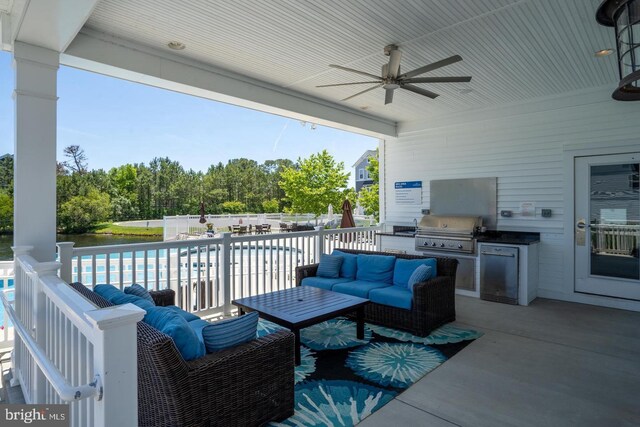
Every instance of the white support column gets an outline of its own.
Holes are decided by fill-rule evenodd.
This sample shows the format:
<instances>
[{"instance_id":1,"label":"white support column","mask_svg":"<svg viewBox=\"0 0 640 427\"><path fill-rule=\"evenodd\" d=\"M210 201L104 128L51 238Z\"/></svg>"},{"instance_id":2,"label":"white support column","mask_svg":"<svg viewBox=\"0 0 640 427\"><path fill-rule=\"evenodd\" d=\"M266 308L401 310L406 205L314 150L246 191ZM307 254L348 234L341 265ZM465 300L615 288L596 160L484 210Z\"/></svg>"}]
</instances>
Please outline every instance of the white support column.
<instances>
[{"instance_id":1,"label":"white support column","mask_svg":"<svg viewBox=\"0 0 640 427\"><path fill-rule=\"evenodd\" d=\"M15 115L14 178L14 246L33 245L32 255L38 262L55 261L56 219L56 124L57 102L57 72L59 65L59 53L54 51L16 41L14 48L15 87L14 94Z\"/></svg>"}]
</instances>

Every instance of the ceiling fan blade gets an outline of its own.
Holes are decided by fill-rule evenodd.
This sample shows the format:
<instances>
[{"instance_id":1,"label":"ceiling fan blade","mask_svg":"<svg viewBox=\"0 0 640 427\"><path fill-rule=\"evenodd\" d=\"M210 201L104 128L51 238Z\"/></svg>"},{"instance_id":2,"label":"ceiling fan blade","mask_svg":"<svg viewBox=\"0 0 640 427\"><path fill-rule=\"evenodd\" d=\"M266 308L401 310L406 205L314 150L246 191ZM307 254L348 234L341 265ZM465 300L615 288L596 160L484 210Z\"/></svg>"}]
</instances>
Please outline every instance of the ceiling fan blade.
<instances>
[{"instance_id":1,"label":"ceiling fan blade","mask_svg":"<svg viewBox=\"0 0 640 427\"><path fill-rule=\"evenodd\" d=\"M357 93L353 95L346 98L342 99L342 101L346 101L360 95L375 89L380 87L384 84L381 83L374 86L363 91Z\"/></svg>"},{"instance_id":2,"label":"ceiling fan blade","mask_svg":"<svg viewBox=\"0 0 640 427\"><path fill-rule=\"evenodd\" d=\"M400 86L402 88L421 95L426 96L432 99L434 99L439 96L439 95L433 92L424 89L419 87L408 84L404 84Z\"/></svg>"},{"instance_id":3,"label":"ceiling fan blade","mask_svg":"<svg viewBox=\"0 0 640 427\"><path fill-rule=\"evenodd\" d=\"M389 58L388 76L395 79L398 75L402 53L398 49L389 51L390 60Z\"/></svg>"},{"instance_id":4,"label":"ceiling fan blade","mask_svg":"<svg viewBox=\"0 0 640 427\"><path fill-rule=\"evenodd\" d=\"M471 76L459 76L457 77L428 77L403 79L402 81L406 83L450 83L467 82L471 82Z\"/></svg>"},{"instance_id":5,"label":"ceiling fan blade","mask_svg":"<svg viewBox=\"0 0 640 427\"><path fill-rule=\"evenodd\" d=\"M463 60L459 55L455 55L450 57L422 67L413 70L399 76L397 77L405 79L409 78L446 66Z\"/></svg>"},{"instance_id":6,"label":"ceiling fan blade","mask_svg":"<svg viewBox=\"0 0 640 427\"><path fill-rule=\"evenodd\" d=\"M354 82L350 83L332 84L321 85L315 86L318 88L326 87L343 86L349 85L368 84L375 84L380 83L377 81L369 81L365 82Z\"/></svg>"},{"instance_id":7,"label":"ceiling fan blade","mask_svg":"<svg viewBox=\"0 0 640 427\"><path fill-rule=\"evenodd\" d=\"M394 89L386 89L385 98L385 105L392 103L393 99Z\"/></svg>"},{"instance_id":8,"label":"ceiling fan blade","mask_svg":"<svg viewBox=\"0 0 640 427\"><path fill-rule=\"evenodd\" d=\"M372 74L357 70L337 65L333 64L330 64L329 67L351 72L367 76L373 78L377 80L381 80L382 79L378 76Z\"/></svg>"}]
</instances>

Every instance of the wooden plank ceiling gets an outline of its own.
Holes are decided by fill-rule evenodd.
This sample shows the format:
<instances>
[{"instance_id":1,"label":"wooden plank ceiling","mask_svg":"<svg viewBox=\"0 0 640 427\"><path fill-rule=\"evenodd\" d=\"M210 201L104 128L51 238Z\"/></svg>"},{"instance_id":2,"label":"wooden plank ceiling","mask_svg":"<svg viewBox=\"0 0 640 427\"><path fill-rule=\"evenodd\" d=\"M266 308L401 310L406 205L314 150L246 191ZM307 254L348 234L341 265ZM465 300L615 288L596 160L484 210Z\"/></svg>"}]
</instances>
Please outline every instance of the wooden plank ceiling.
<instances>
[{"instance_id":1,"label":"wooden plank ceiling","mask_svg":"<svg viewBox=\"0 0 640 427\"><path fill-rule=\"evenodd\" d=\"M434 100L403 90L396 90L393 104L384 106L384 90L377 89L345 102L351 107L364 109L370 114L400 122L411 122L465 110L483 108L606 85L613 89L617 81L615 57L595 58L594 51L614 46L613 30L597 25L594 16L600 0L407 0L400 1L344 0L303 1L289 0L179 1L171 0L101 0L84 27L232 71L320 98L336 102L367 87L316 88L315 85L363 81L358 75L330 68L328 64L337 64L379 75L381 67L388 59L383 53L383 46L396 43L403 53L401 66L404 72L458 53L465 60L429 74L434 76L473 75L471 83L425 84L420 86L442 95ZM174 39L187 45L183 51L169 50L167 43Z\"/></svg>"}]
</instances>

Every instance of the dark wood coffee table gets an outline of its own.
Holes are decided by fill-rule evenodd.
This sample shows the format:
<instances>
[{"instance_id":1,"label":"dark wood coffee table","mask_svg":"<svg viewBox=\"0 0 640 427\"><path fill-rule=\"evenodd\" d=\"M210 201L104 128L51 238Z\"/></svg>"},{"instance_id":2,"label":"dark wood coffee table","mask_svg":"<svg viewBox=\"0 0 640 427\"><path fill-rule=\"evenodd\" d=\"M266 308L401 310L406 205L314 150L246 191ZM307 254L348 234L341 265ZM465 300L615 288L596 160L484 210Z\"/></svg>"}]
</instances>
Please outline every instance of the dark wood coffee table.
<instances>
[{"instance_id":1,"label":"dark wood coffee table","mask_svg":"<svg viewBox=\"0 0 640 427\"><path fill-rule=\"evenodd\" d=\"M231 302L238 307L240 315L253 311L257 311L260 317L275 323L291 330L295 336L295 364L299 365L301 360L300 351L300 330L304 328L350 312L357 311L357 339L364 339L364 307L370 300L308 286L301 286L293 288L240 299Z\"/></svg>"}]
</instances>

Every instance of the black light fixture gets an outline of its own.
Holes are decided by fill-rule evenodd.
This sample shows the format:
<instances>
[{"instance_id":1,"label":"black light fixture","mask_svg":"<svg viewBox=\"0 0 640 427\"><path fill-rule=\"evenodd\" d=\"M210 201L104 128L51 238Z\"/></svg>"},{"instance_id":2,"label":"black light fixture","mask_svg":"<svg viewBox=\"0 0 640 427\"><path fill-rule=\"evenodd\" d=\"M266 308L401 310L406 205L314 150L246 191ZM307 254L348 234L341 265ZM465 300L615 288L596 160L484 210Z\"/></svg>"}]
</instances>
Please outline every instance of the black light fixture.
<instances>
[{"instance_id":1,"label":"black light fixture","mask_svg":"<svg viewBox=\"0 0 640 427\"><path fill-rule=\"evenodd\" d=\"M596 13L596 19L599 24L606 26L614 27L616 36L618 64L620 79L618 87L612 95L613 99L624 101L640 100L640 0L605 0L599 7Z\"/></svg>"}]
</instances>

